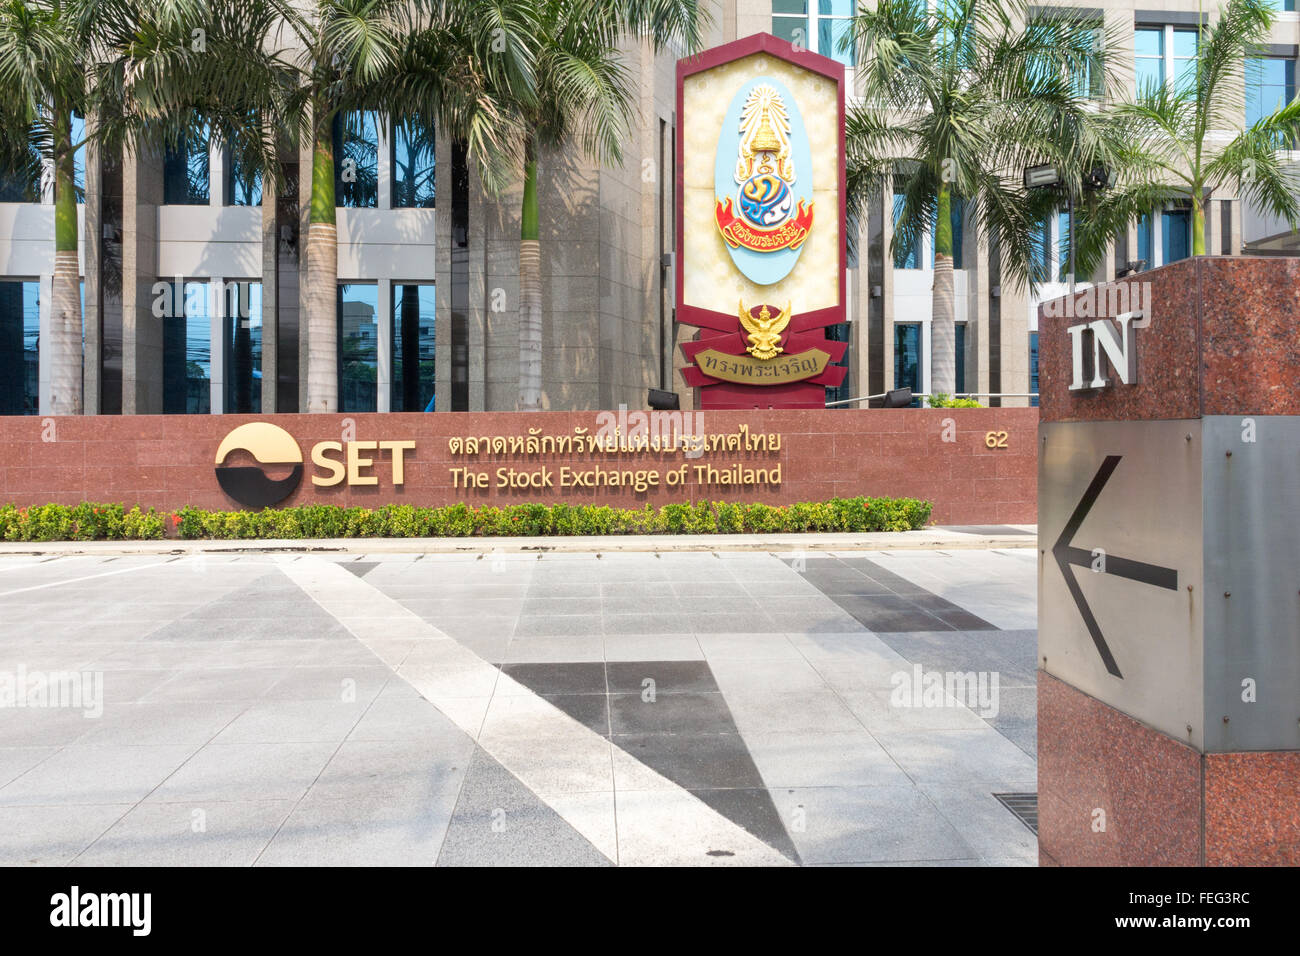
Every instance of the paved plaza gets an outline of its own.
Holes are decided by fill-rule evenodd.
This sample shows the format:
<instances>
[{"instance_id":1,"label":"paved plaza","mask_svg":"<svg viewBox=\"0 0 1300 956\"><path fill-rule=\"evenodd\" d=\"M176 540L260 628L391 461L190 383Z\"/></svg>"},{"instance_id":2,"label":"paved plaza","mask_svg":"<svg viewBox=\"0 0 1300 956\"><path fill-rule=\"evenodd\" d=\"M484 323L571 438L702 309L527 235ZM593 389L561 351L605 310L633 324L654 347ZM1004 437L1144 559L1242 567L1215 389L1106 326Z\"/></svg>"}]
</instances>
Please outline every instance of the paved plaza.
<instances>
[{"instance_id":1,"label":"paved plaza","mask_svg":"<svg viewBox=\"0 0 1300 956\"><path fill-rule=\"evenodd\" d=\"M0 557L0 675L10 690L0 714L0 864L699 865L963 864L1036 865L1036 835L995 794L1033 795L1035 788L1036 549L938 551L368 554L273 553Z\"/></svg>"}]
</instances>

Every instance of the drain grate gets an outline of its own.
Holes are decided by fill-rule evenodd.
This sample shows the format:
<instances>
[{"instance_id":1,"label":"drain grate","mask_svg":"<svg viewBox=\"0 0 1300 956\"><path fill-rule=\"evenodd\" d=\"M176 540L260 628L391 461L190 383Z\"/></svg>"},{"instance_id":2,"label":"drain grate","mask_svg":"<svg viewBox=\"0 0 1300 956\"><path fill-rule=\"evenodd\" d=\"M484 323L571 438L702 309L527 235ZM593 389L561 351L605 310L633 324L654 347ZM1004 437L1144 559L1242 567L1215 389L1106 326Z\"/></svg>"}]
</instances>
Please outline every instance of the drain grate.
<instances>
[{"instance_id":1,"label":"drain grate","mask_svg":"<svg viewBox=\"0 0 1300 956\"><path fill-rule=\"evenodd\" d=\"M995 793L992 795L1009 810L1032 832L1037 836L1038 830L1038 809L1036 793Z\"/></svg>"}]
</instances>

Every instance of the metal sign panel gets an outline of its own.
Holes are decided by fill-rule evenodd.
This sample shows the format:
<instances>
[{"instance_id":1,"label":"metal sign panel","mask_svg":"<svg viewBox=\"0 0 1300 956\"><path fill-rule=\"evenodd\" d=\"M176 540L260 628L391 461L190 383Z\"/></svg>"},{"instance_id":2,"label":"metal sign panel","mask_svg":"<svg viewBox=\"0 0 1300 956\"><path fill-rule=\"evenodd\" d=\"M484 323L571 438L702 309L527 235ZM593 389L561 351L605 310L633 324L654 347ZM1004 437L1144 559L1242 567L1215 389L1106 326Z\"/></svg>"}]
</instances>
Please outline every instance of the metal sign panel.
<instances>
[{"instance_id":1,"label":"metal sign panel","mask_svg":"<svg viewBox=\"0 0 1300 956\"><path fill-rule=\"evenodd\" d=\"M1202 527L1201 423L1196 421L1053 423L1040 425L1039 490L1039 665L1048 673L1163 732L1198 747L1203 740Z\"/></svg>"},{"instance_id":2,"label":"metal sign panel","mask_svg":"<svg viewBox=\"0 0 1300 956\"><path fill-rule=\"evenodd\" d=\"M1205 560L1206 592L1204 622L1206 650L1205 677L1206 751L1300 750L1300 561L1300 416L1216 416L1204 418Z\"/></svg>"}]
</instances>

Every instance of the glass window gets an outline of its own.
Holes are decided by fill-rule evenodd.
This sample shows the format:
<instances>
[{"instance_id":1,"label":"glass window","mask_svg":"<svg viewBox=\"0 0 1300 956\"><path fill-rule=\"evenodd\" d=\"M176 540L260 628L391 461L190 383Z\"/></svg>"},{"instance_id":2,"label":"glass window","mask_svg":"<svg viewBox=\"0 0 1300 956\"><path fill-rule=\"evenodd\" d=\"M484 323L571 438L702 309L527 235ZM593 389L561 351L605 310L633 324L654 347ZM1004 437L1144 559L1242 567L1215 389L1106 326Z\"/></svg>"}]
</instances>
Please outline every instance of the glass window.
<instances>
[{"instance_id":1,"label":"glass window","mask_svg":"<svg viewBox=\"0 0 1300 956\"><path fill-rule=\"evenodd\" d=\"M262 183L260 170L246 168L228 148L225 154L225 205L230 206L260 206L262 202Z\"/></svg>"},{"instance_id":2,"label":"glass window","mask_svg":"<svg viewBox=\"0 0 1300 956\"><path fill-rule=\"evenodd\" d=\"M377 114L369 111L352 111L335 117L333 131L335 173L336 205L341 207L376 208L378 195L378 131Z\"/></svg>"},{"instance_id":3,"label":"glass window","mask_svg":"<svg viewBox=\"0 0 1300 956\"><path fill-rule=\"evenodd\" d=\"M1195 29L1179 29L1173 31L1173 52L1172 73L1176 89L1182 91L1190 91L1195 89L1196 61L1199 36Z\"/></svg>"},{"instance_id":4,"label":"glass window","mask_svg":"<svg viewBox=\"0 0 1300 956\"><path fill-rule=\"evenodd\" d=\"M922 346L921 325L917 323L896 323L894 327L895 336L894 347L894 389L911 388L914 394L919 394L922 389L921 365L922 361ZM914 401L914 405L919 405L919 399Z\"/></svg>"},{"instance_id":5,"label":"glass window","mask_svg":"<svg viewBox=\"0 0 1300 956\"><path fill-rule=\"evenodd\" d=\"M1191 254L1190 233L1190 210L1166 210L1162 216L1162 264L1168 264L1186 258Z\"/></svg>"},{"instance_id":6,"label":"glass window","mask_svg":"<svg viewBox=\"0 0 1300 956\"><path fill-rule=\"evenodd\" d=\"M1104 74L1101 60L1098 53L1101 47L1102 28L1100 23L1093 31L1090 37L1090 48L1093 54L1076 72L1074 78L1074 95L1090 99L1101 99L1104 93Z\"/></svg>"},{"instance_id":7,"label":"glass window","mask_svg":"<svg viewBox=\"0 0 1300 956\"><path fill-rule=\"evenodd\" d=\"M1149 214L1139 219L1137 226L1136 259L1143 261L1143 268L1150 268L1154 266L1153 250L1151 226L1151 218Z\"/></svg>"},{"instance_id":8,"label":"glass window","mask_svg":"<svg viewBox=\"0 0 1300 956\"><path fill-rule=\"evenodd\" d=\"M1270 115L1295 97L1295 60L1279 58L1248 58L1246 62L1245 123L1249 126ZM1284 142L1278 146L1285 149Z\"/></svg>"},{"instance_id":9,"label":"glass window","mask_svg":"<svg viewBox=\"0 0 1300 956\"><path fill-rule=\"evenodd\" d=\"M208 205L210 195L210 171L208 137L205 131L201 136L193 134L182 137L178 142L167 148L164 158L164 204L177 205Z\"/></svg>"},{"instance_id":10,"label":"glass window","mask_svg":"<svg viewBox=\"0 0 1300 956\"><path fill-rule=\"evenodd\" d=\"M1164 57L1164 30L1160 28L1135 29L1135 68L1136 90L1140 96L1144 90L1157 88L1165 82Z\"/></svg>"},{"instance_id":11,"label":"glass window","mask_svg":"<svg viewBox=\"0 0 1300 956\"><path fill-rule=\"evenodd\" d=\"M435 206L436 165L435 132L432 126L424 127L409 121L394 124L391 143L392 181L392 207L397 208L412 207L431 208Z\"/></svg>"},{"instance_id":12,"label":"glass window","mask_svg":"<svg viewBox=\"0 0 1300 956\"><path fill-rule=\"evenodd\" d=\"M920 243L920 235L914 236L914 241L909 244L899 243L897 233L895 237L894 268L899 269L920 269L919 247ZM904 205L904 195L895 192L894 199L893 222L897 227Z\"/></svg>"},{"instance_id":13,"label":"glass window","mask_svg":"<svg viewBox=\"0 0 1300 956\"><path fill-rule=\"evenodd\" d=\"M81 145L74 152L74 181L76 186L78 203L84 203L85 177L85 146ZM85 125L84 118L75 112L71 118L71 143L74 145L82 142L85 137Z\"/></svg>"},{"instance_id":14,"label":"glass window","mask_svg":"<svg viewBox=\"0 0 1300 956\"><path fill-rule=\"evenodd\" d=\"M814 49L820 54L850 66L855 62L853 49L841 51L841 40L848 35L856 0L772 0L772 34L804 49Z\"/></svg>"},{"instance_id":15,"label":"glass window","mask_svg":"<svg viewBox=\"0 0 1300 956\"><path fill-rule=\"evenodd\" d=\"M257 413L261 412L263 319L262 312L262 283L253 281L235 281L226 284L223 324L224 374L224 411L228 413Z\"/></svg>"},{"instance_id":16,"label":"glass window","mask_svg":"<svg viewBox=\"0 0 1300 956\"><path fill-rule=\"evenodd\" d=\"M395 284L393 288L392 382L390 407L392 411L430 412L434 410L435 388L435 285Z\"/></svg>"},{"instance_id":17,"label":"glass window","mask_svg":"<svg viewBox=\"0 0 1300 956\"><path fill-rule=\"evenodd\" d=\"M1034 393L1030 400L1031 407L1038 407L1039 403L1038 393L1039 389L1039 355L1038 346L1039 332L1030 332L1029 337L1029 392Z\"/></svg>"},{"instance_id":18,"label":"glass window","mask_svg":"<svg viewBox=\"0 0 1300 956\"><path fill-rule=\"evenodd\" d=\"M39 282L0 280L0 415L36 415L39 411Z\"/></svg>"},{"instance_id":19,"label":"glass window","mask_svg":"<svg viewBox=\"0 0 1300 956\"><path fill-rule=\"evenodd\" d=\"M844 379L840 386L829 387L825 388L825 401L829 402L845 400L853 397L851 393L851 383L847 372ZM829 341L850 342L850 327L848 323L839 323L826 327L826 337ZM848 368L850 352L846 349L843 357L837 362L832 364ZM836 408L845 408L849 406L836 406Z\"/></svg>"},{"instance_id":20,"label":"glass window","mask_svg":"<svg viewBox=\"0 0 1300 956\"><path fill-rule=\"evenodd\" d=\"M339 412L373 412L377 410L377 359L378 353L377 288L376 284L345 283L338 286L338 402Z\"/></svg>"},{"instance_id":21,"label":"glass window","mask_svg":"<svg viewBox=\"0 0 1300 956\"><path fill-rule=\"evenodd\" d=\"M955 324L955 394L963 394L966 390L966 323L960 322Z\"/></svg>"},{"instance_id":22,"label":"glass window","mask_svg":"<svg viewBox=\"0 0 1300 956\"><path fill-rule=\"evenodd\" d=\"M1058 227L1057 256L1058 260L1058 281L1065 282L1069 279L1070 261L1071 222L1068 210L1060 210L1057 217Z\"/></svg>"},{"instance_id":23,"label":"glass window","mask_svg":"<svg viewBox=\"0 0 1300 956\"><path fill-rule=\"evenodd\" d=\"M1048 238L1048 222L1043 222L1030 231L1030 240L1032 252L1031 271L1031 277L1033 281L1040 283L1047 282L1050 275L1050 246Z\"/></svg>"},{"instance_id":24,"label":"glass window","mask_svg":"<svg viewBox=\"0 0 1300 956\"><path fill-rule=\"evenodd\" d=\"M208 414L211 410L211 343L212 333L209 303L209 289L207 281L188 281L178 291L173 283L165 283L167 299L163 311L163 413L168 414Z\"/></svg>"}]
</instances>

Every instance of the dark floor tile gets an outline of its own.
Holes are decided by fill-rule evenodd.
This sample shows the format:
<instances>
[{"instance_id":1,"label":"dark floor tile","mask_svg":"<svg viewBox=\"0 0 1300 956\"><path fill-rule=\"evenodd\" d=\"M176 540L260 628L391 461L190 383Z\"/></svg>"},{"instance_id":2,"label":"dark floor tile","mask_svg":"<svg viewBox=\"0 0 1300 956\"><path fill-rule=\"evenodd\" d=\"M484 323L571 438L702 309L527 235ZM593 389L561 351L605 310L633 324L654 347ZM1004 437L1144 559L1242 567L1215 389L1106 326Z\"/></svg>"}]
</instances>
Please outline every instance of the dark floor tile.
<instances>
[{"instance_id":1,"label":"dark floor tile","mask_svg":"<svg viewBox=\"0 0 1300 956\"><path fill-rule=\"evenodd\" d=\"M998 630L997 626L964 609L955 606L949 609L943 609L931 611L939 619L959 630Z\"/></svg>"},{"instance_id":2,"label":"dark floor tile","mask_svg":"<svg viewBox=\"0 0 1300 956\"><path fill-rule=\"evenodd\" d=\"M612 662L606 664L610 694L641 694L645 688L644 681L648 678L654 681L655 693L659 695L686 693L713 693L719 689L706 661L674 661Z\"/></svg>"},{"instance_id":3,"label":"dark floor tile","mask_svg":"<svg viewBox=\"0 0 1300 956\"><path fill-rule=\"evenodd\" d=\"M540 695L562 694L567 695L604 695L607 691L604 662L550 662L544 663L510 663L503 666L503 672Z\"/></svg>"},{"instance_id":4,"label":"dark floor tile","mask_svg":"<svg viewBox=\"0 0 1300 956\"><path fill-rule=\"evenodd\" d=\"M784 855L793 862L800 862L797 852L767 789L724 789L704 790L692 790L693 795L712 808Z\"/></svg>"},{"instance_id":5,"label":"dark floor tile","mask_svg":"<svg viewBox=\"0 0 1300 956\"><path fill-rule=\"evenodd\" d=\"M762 788L763 781L742 738L737 734L632 734L616 736L613 741L623 750L663 776L686 789Z\"/></svg>"},{"instance_id":6,"label":"dark floor tile","mask_svg":"<svg viewBox=\"0 0 1300 956\"><path fill-rule=\"evenodd\" d=\"M876 632L887 631L949 631L957 628L922 610L902 595L876 595L872 596L834 596L836 603L868 629Z\"/></svg>"},{"instance_id":7,"label":"dark floor tile","mask_svg":"<svg viewBox=\"0 0 1300 956\"><path fill-rule=\"evenodd\" d=\"M591 730L606 738L610 733L608 698L603 694L568 694L548 695L542 694L543 698Z\"/></svg>"},{"instance_id":8,"label":"dark floor tile","mask_svg":"<svg viewBox=\"0 0 1300 956\"><path fill-rule=\"evenodd\" d=\"M736 732L734 721L727 706L720 693L682 693L658 695L653 702L647 701L639 694L611 694L609 698L611 729L614 734L715 734Z\"/></svg>"},{"instance_id":9,"label":"dark floor tile","mask_svg":"<svg viewBox=\"0 0 1300 956\"><path fill-rule=\"evenodd\" d=\"M343 562L341 566L359 578L364 578L369 572L379 565L379 562L357 562Z\"/></svg>"}]
</instances>

